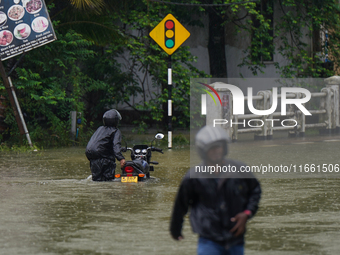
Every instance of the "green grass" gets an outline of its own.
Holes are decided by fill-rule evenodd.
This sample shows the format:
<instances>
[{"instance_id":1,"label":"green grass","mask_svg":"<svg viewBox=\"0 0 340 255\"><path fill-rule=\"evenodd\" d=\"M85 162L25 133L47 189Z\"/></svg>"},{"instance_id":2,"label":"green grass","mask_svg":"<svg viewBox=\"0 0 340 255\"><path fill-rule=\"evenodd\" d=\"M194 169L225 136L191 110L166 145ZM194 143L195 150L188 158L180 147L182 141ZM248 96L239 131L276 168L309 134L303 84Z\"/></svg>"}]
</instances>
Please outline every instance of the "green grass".
<instances>
[{"instance_id":1,"label":"green grass","mask_svg":"<svg viewBox=\"0 0 340 255\"><path fill-rule=\"evenodd\" d=\"M4 153L7 152L15 152L20 153L35 152L41 150L41 149L36 146L31 147L27 145L9 145L5 143L1 143L0 146L0 152Z\"/></svg>"}]
</instances>

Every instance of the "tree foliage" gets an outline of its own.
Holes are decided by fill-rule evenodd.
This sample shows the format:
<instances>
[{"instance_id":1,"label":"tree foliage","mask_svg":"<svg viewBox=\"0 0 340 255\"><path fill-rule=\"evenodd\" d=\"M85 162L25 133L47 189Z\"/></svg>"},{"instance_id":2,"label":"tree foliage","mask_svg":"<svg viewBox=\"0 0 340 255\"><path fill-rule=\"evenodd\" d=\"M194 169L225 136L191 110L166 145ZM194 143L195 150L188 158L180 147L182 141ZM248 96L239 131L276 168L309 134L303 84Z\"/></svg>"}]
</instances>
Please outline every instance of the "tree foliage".
<instances>
[{"instance_id":1,"label":"tree foliage","mask_svg":"<svg viewBox=\"0 0 340 255\"><path fill-rule=\"evenodd\" d=\"M300 0L280 0L276 1L272 0L263 1L267 4L265 9L260 10L255 8L252 10L252 14L257 14L256 25L254 21L250 19L247 20L247 24L243 26L244 30L248 31L252 38L251 44L245 52L246 56L243 60L240 66L248 66L255 76L259 72L265 72L265 65L259 56L269 56L269 54L276 54L281 61L274 60L277 71L281 76L286 78L299 77L328 77L334 74L333 66L338 65L340 36L339 31L339 7L337 2L333 0L314 0L310 1ZM273 6L277 7L274 17L274 21L266 18L266 14L273 14ZM273 42L269 45L265 42Z\"/></svg>"},{"instance_id":2,"label":"tree foliage","mask_svg":"<svg viewBox=\"0 0 340 255\"><path fill-rule=\"evenodd\" d=\"M127 109L137 113L128 118L122 117L140 128L146 128L151 125L161 128L166 128L168 88L167 81L168 56L149 36L149 32L169 13L173 14L185 25L204 27L202 17L218 15L211 25L216 26L234 25L237 34L251 38L249 46L244 52L246 57L240 60L239 66L247 66L255 75L259 72L265 72L264 60L268 60L274 54L281 57L286 61L274 63L278 72L284 77L311 76L329 76L334 72L325 65L325 46L322 40L314 40L314 47L310 48L310 41L328 31L329 36L327 48L330 62L337 66L339 51L339 8L334 0L261 0L262 7L257 3L237 4L235 0L201 0L181 1L185 3L206 4L236 3L232 5L220 6L188 6L182 7L144 0L140 1L132 0L123 1L111 0L67 0L55 1L49 1L50 15L54 25L58 40L52 43L28 52L11 75L33 141L48 145L67 145L71 143L69 136L70 123L69 111L77 111L82 113L82 121L79 142L86 143L88 138L83 134L86 129L91 131L94 122L99 121L104 111L119 104L125 104ZM173 80L173 119L174 127L188 127L190 117L189 104L190 92L189 85L191 77L208 77L205 73L194 67L195 57L189 52L189 48L181 46L172 56ZM19 137L15 121L10 108L7 108L6 121L9 128L6 135L11 137L12 141ZM19 57L15 57L5 62L7 70L11 69ZM210 46L222 44L224 50L224 40L216 39ZM224 37L224 34L210 34L210 36ZM209 57L214 60L220 56L215 54ZM282 14L270 18L275 11ZM0 87L1 94L5 95L4 87ZM218 72L227 74L227 70ZM222 59L216 63L226 62ZM220 33L217 28L214 33Z\"/></svg>"},{"instance_id":3,"label":"tree foliage","mask_svg":"<svg viewBox=\"0 0 340 255\"><path fill-rule=\"evenodd\" d=\"M74 17L69 17L65 8L66 4L58 6L50 5L52 16L61 18L53 22L58 40L52 43L28 52L12 74L12 79L31 134L32 140L47 145L66 145L71 143L69 134L70 124L69 115L70 111L82 112L82 127L91 128L91 122L99 121L104 111L120 103L131 105L130 109L138 112L139 119L135 124L143 127L142 123L156 123L162 129L165 112L162 105L167 102L167 56L151 39L148 35L149 31L163 18L167 8L160 6L149 9L147 3L136 1L134 10L121 9L117 12L112 9L106 10L101 15L89 12L87 21L94 20L103 26L86 28L99 33L112 33L112 28L119 36L115 40L105 44L96 37L89 36L92 32L83 33L71 19L81 21L80 16ZM205 75L192 66L192 62L196 60L189 52L188 48L183 47L177 51L173 58L174 104L174 111L179 112L174 119L175 127L184 127L188 125L189 107L189 87L190 77ZM15 121L8 107L6 121L9 128L7 133L11 136L12 141L19 137ZM13 58L5 63L8 70L18 58ZM86 143L88 138L81 134L82 143ZM135 102L131 102L131 97L136 97ZM106 23L111 29L107 30Z\"/></svg>"}]
</instances>

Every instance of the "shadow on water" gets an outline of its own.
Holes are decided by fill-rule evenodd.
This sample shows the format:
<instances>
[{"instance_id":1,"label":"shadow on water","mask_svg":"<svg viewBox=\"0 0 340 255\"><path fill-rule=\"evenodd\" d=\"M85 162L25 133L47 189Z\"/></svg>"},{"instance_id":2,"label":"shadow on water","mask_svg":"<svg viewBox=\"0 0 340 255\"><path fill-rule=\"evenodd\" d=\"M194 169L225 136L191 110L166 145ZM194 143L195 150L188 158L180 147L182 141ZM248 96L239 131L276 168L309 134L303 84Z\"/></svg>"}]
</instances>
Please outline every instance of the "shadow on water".
<instances>
[{"instance_id":1,"label":"shadow on water","mask_svg":"<svg viewBox=\"0 0 340 255\"><path fill-rule=\"evenodd\" d=\"M189 146L170 150L164 149L164 154L153 153L153 159L161 163L154 168L153 179L143 183L121 183L117 182L97 183L86 179L90 174L89 164L84 154L84 148L67 148L41 151L35 154L22 154L8 153L0 155L0 233L0 254L195 254L197 238L191 231L187 217L184 232L185 239L181 242L176 242L171 239L168 230L172 204L179 184L189 165ZM340 190L339 179L331 178L260 178L263 190L263 196L258 214L249 223L247 235L246 254L337 254L340 249L340 213ZM339 137L313 137L306 140L279 139L271 141L257 142L247 139L230 145L230 157L241 160L249 164L270 163L274 164L293 163L297 164L338 162Z\"/></svg>"}]
</instances>

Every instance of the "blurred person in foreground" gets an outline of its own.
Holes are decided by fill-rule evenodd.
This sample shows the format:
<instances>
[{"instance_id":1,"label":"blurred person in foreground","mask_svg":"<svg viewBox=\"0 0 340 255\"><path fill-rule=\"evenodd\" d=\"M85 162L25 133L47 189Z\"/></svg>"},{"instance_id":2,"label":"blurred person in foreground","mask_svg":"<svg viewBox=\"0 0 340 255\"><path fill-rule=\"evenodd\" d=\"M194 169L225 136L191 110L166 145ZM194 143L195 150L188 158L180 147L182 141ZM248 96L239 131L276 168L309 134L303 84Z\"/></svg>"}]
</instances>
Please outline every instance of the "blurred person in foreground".
<instances>
[{"instance_id":1,"label":"blurred person in foreground","mask_svg":"<svg viewBox=\"0 0 340 255\"><path fill-rule=\"evenodd\" d=\"M245 166L243 163L225 158L228 151L228 136L226 131L220 127L205 126L196 134L196 146L199 154L202 160L201 166L235 166L238 172L232 173L200 173L200 178L190 178L190 172L193 173L196 168L191 168L184 177L180 185L176 198L173 209L170 227L171 236L176 240L183 240L182 230L184 218L190 207L190 220L193 231L199 235L197 251L198 255L244 255L244 237L246 229L246 224L249 219L254 216L257 211L261 195L261 189L260 184L253 174L249 173L240 173L241 166Z\"/></svg>"},{"instance_id":2,"label":"blurred person in foreground","mask_svg":"<svg viewBox=\"0 0 340 255\"><path fill-rule=\"evenodd\" d=\"M125 164L125 159L121 152L121 140L122 138L121 133L117 126L120 120L122 119L120 114L115 108L105 112L103 116L103 122L104 126L101 126L95 131L87 145L85 154L90 162L90 166L92 174L92 181L112 181L115 177L115 170L116 168L115 157L120 163L122 169Z\"/></svg>"}]
</instances>

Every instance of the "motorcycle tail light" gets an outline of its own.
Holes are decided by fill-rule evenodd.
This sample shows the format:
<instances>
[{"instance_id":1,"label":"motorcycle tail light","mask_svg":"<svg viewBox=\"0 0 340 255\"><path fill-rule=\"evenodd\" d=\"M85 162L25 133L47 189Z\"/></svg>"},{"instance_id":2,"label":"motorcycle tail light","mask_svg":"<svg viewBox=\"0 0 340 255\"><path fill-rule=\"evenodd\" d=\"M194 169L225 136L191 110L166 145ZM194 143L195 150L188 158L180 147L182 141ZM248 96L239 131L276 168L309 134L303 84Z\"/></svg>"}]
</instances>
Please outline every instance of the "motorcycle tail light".
<instances>
[{"instance_id":1,"label":"motorcycle tail light","mask_svg":"<svg viewBox=\"0 0 340 255\"><path fill-rule=\"evenodd\" d=\"M128 173L127 176L133 176L132 173Z\"/></svg>"},{"instance_id":2,"label":"motorcycle tail light","mask_svg":"<svg viewBox=\"0 0 340 255\"><path fill-rule=\"evenodd\" d=\"M138 174L138 176L142 178L143 176L144 178L145 174Z\"/></svg>"},{"instance_id":3,"label":"motorcycle tail light","mask_svg":"<svg viewBox=\"0 0 340 255\"><path fill-rule=\"evenodd\" d=\"M126 166L125 169L124 169L126 173L132 173L133 171L134 170L132 166Z\"/></svg>"},{"instance_id":4,"label":"motorcycle tail light","mask_svg":"<svg viewBox=\"0 0 340 255\"><path fill-rule=\"evenodd\" d=\"M121 175L120 174L116 174L115 177L116 178L120 178Z\"/></svg>"}]
</instances>

